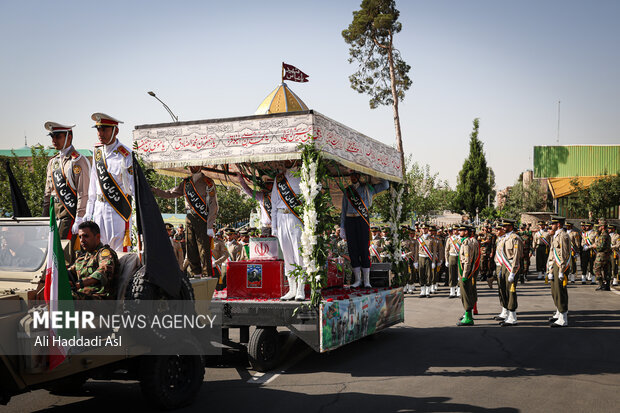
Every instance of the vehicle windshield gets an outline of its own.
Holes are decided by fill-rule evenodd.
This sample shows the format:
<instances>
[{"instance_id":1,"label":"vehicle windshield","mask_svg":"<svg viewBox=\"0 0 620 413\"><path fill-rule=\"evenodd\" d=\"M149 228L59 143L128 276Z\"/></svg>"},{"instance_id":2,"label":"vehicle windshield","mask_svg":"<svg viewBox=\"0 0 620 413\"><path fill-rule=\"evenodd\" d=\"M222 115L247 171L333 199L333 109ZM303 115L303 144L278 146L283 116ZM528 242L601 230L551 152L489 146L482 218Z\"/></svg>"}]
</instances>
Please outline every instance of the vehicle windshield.
<instances>
[{"instance_id":1,"label":"vehicle windshield","mask_svg":"<svg viewBox=\"0 0 620 413\"><path fill-rule=\"evenodd\" d=\"M0 270L5 271L35 271L41 268L44 260L47 255L47 247L49 231L49 225L16 225L0 224Z\"/></svg>"}]
</instances>

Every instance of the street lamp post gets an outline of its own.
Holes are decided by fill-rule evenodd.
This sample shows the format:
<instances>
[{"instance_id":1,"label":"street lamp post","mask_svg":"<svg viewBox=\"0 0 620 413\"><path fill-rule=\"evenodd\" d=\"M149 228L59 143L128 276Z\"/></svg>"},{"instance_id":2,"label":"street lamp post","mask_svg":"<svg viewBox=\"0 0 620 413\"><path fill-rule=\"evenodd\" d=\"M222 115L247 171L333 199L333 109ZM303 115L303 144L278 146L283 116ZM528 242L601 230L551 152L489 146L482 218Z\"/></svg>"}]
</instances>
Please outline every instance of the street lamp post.
<instances>
[{"instance_id":1,"label":"street lamp post","mask_svg":"<svg viewBox=\"0 0 620 413\"><path fill-rule=\"evenodd\" d=\"M164 102L156 96L156 94L152 91L148 91L147 94L153 97L159 101L161 103L172 118L175 123L179 122L178 118ZM174 200L174 204L175 216L178 212L178 201L176 197ZM177 184L177 179L175 176L175 188Z\"/></svg>"}]
</instances>

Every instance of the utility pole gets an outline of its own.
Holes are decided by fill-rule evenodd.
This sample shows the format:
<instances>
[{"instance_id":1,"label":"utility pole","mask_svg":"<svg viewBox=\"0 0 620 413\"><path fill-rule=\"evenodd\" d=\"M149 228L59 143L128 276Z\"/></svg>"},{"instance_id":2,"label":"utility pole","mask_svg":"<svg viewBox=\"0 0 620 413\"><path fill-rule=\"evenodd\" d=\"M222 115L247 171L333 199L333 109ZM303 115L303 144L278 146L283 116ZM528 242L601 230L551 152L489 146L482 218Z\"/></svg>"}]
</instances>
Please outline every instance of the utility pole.
<instances>
[{"instance_id":1,"label":"utility pole","mask_svg":"<svg viewBox=\"0 0 620 413\"><path fill-rule=\"evenodd\" d=\"M558 101L558 116L557 133L557 143L559 146L560 140L560 107L561 101Z\"/></svg>"}]
</instances>

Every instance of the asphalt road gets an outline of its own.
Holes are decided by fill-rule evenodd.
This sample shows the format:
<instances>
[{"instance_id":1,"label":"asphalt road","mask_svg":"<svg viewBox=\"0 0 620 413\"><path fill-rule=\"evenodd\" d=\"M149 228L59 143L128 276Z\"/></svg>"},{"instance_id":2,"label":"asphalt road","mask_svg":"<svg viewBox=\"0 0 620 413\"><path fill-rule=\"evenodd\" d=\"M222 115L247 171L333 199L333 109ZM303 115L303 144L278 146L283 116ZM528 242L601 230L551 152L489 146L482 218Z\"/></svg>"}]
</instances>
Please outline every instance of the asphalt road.
<instances>
[{"instance_id":1,"label":"asphalt road","mask_svg":"<svg viewBox=\"0 0 620 413\"><path fill-rule=\"evenodd\" d=\"M548 327L547 319L554 311L549 289L542 281L534 280L518 287L519 299L518 326L501 328L491 318L500 311L496 292L483 283L479 285L479 313L474 327L456 327L455 323L462 313L460 300L447 298L447 288L442 288L437 296L427 299L408 294L405 300L406 322L381 333L326 354L317 354L298 341L283 334L288 350L280 368L264 375L250 370L242 353L231 353L222 359L221 365L207 368L203 386L195 404L181 411L212 412L258 412L287 410L296 412L411 412L421 411L444 412L617 412L620 404L620 291L595 292L592 285L571 285L569 291L569 328L553 329ZM79 396L57 396L41 390L14 397L7 407L1 407L0 411L59 411L80 412L147 411L137 383L89 381Z\"/></svg>"}]
</instances>

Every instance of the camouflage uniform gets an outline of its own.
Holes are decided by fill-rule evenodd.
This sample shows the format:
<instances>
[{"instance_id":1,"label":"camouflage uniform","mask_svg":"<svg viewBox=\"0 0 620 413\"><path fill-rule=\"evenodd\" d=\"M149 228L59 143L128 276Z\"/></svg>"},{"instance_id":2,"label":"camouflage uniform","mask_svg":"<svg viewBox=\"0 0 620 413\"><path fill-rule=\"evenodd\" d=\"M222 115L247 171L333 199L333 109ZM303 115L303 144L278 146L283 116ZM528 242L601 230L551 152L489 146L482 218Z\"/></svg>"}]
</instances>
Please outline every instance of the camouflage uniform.
<instances>
[{"instance_id":1,"label":"camouflage uniform","mask_svg":"<svg viewBox=\"0 0 620 413\"><path fill-rule=\"evenodd\" d=\"M599 284L599 289L606 288L604 289L609 289L609 283L611 279L610 269L611 247L611 239L607 231L603 228L596 237L593 248L596 252L596 256L593 267L594 273Z\"/></svg>"},{"instance_id":2,"label":"camouflage uniform","mask_svg":"<svg viewBox=\"0 0 620 413\"><path fill-rule=\"evenodd\" d=\"M532 236L531 232L526 230L519 233L523 242L523 252L521 265L520 272L522 282L527 280L527 275L529 271L530 260L532 241Z\"/></svg>"},{"instance_id":3,"label":"camouflage uniform","mask_svg":"<svg viewBox=\"0 0 620 413\"><path fill-rule=\"evenodd\" d=\"M610 233L611 247L612 251L611 258L611 275L614 280L614 285L616 285L618 280L620 261L620 235L615 231Z\"/></svg>"},{"instance_id":4,"label":"camouflage uniform","mask_svg":"<svg viewBox=\"0 0 620 413\"><path fill-rule=\"evenodd\" d=\"M478 238L481 250L481 259L480 272L481 280L485 280L491 276L490 271L490 265L492 250L492 240L491 235L485 232L480 234Z\"/></svg>"},{"instance_id":5,"label":"camouflage uniform","mask_svg":"<svg viewBox=\"0 0 620 413\"><path fill-rule=\"evenodd\" d=\"M81 299L100 299L114 297L116 287L115 282L119 267L119 261L116 252L108 245L104 245L100 243L93 252L82 251L78 252L78 256L74 264L68 270L74 275L75 279L80 280L89 277L98 280L97 284L79 289L73 293L74 298Z\"/></svg>"}]
</instances>

